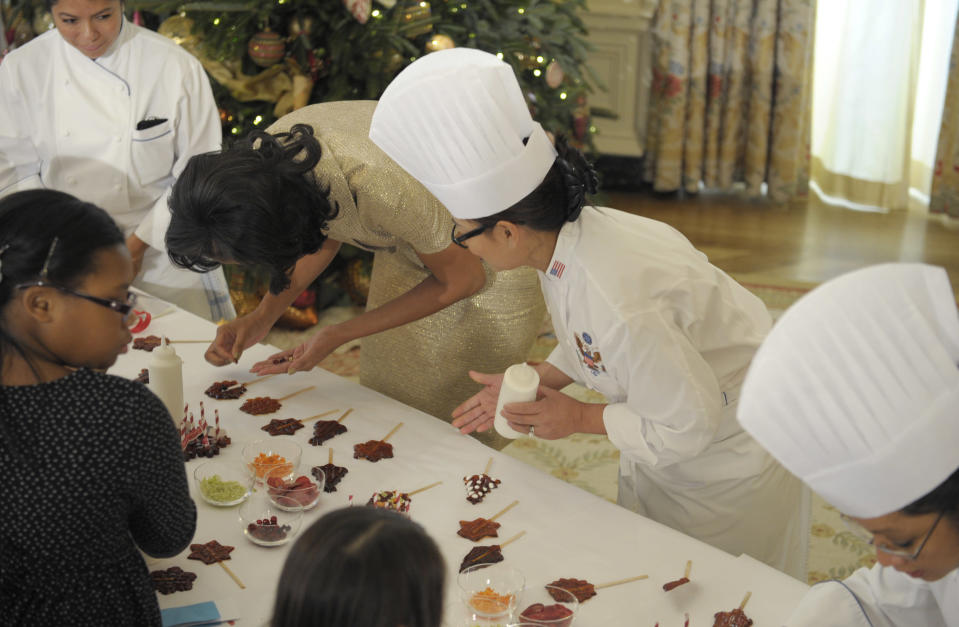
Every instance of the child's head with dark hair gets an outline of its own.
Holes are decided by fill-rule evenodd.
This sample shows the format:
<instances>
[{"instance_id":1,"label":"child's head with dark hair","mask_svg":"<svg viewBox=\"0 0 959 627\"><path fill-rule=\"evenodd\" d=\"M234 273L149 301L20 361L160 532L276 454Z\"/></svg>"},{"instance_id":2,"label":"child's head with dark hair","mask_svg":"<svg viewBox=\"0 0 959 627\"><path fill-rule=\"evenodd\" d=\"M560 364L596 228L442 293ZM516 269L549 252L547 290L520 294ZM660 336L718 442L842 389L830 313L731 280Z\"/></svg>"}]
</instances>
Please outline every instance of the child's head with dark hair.
<instances>
[{"instance_id":1,"label":"child's head with dark hair","mask_svg":"<svg viewBox=\"0 0 959 627\"><path fill-rule=\"evenodd\" d=\"M32 190L13 194L0 200L0 358L4 380L9 372L25 368L37 377L63 367L107 368L131 339L126 323L132 298L128 291L133 275L133 266L121 232L106 211L61 192L46 190Z\"/></svg>"},{"instance_id":2,"label":"child's head with dark hair","mask_svg":"<svg viewBox=\"0 0 959 627\"><path fill-rule=\"evenodd\" d=\"M169 199L172 215L166 238L170 258L178 266L202 272L218 267L222 263L234 263L267 269L271 275L270 290L275 295L290 285L289 275L299 258L317 252L326 238L323 231L337 212L329 203L328 191L321 188L311 173L321 158L321 147L309 125L295 125L289 132L272 135L258 131L223 151L193 156L176 182Z\"/></svg>"},{"instance_id":3,"label":"child's head with dark hair","mask_svg":"<svg viewBox=\"0 0 959 627\"><path fill-rule=\"evenodd\" d=\"M308 625L312 627L437 627L441 624L445 571L443 559L436 544L419 525L394 512L370 507L349 507L328 513L311 525L292 547L279 580L272 627L290 627Z\"/></svg>"}]
</instances>

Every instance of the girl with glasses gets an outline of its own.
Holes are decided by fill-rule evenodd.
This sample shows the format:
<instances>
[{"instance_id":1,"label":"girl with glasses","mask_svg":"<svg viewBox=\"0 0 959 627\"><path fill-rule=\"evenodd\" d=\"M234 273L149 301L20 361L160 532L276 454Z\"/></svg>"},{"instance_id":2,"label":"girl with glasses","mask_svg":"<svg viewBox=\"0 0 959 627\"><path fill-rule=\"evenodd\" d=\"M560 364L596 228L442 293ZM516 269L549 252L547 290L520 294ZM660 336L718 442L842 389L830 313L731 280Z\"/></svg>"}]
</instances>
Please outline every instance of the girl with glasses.
<instances>
[{"instance_id":1,"label":"girl with glasses","mask_svg":"<svg viewBox=\"0 0 959 627\"><path fill-rule=\"evenodd\" d=\"M537 402L508 404L503 413L514 430L550 440L578 432L607 434L620 451L619 504L736 555L749 554L799 578L804 578L806 530L802 487L737 425L735 417L736 397L750 359L770 327L770 317L761 301L706 260L682 235L667 225L611 209L586 205L586 196L595 191L596 176L582 155L560 139L553 143L532 117L512 69L494 55L466 48L434 52L414 62L394 80L381 97L370 132L372 140L441 200L454 218L453 240L500 272L522 267L536 269L559 343L546 362L537 366L541 384ZM503 374L472 374L485 388L459 405L453 423L465 433L492 427ZM605 395L606 404L582 403L558 391L575 380Z\"/></svg>"},{"instance_id":2,"label":"girl with glasses","mask_svg":"<svg viewBox=\"0 0 959 627\"><path fill-rule=\"evenodd\" d=\"M195 507L189 495L177 431L163 403L141 384L104 373L132 339L126 323L134 301L129 291L135 270L122 233L105 211L61 192L32 189L0 199L0 468L3 474L2 502L4 514L0 520L0 605L5 623L20 625L160 625L155 593L140 551L158 557L174 556L189 544L195 528Z\"/></svg>"},{"instance_id":3,"label":"girl with glasses","mask_svg":"<svg viewBox=\"0 0 959 627\"><path fill-rule=\"evenodd\" d=\"M324 327L301 345L252 366L257 374L309 370L342 344L363 337L360 359L360 383L446 421L459 401L480 389L468 376L469 367L502 369L527 357L545 313L533 271L523 270L496 275L449 239L453 221L439 201L384 154L367 137L375 102L353 101L310 105L285 116L264 132L258 132L224 150L193 157L175 185L170 200L172 217L166 243L172 259L180 266L204 272L226 262L267 269L271 276L269 290L254 311L222 327L205 355L210 364L223 365L237 361L245 349L263 339L280 315L321 274L344 242L375 253L366 311L353 319ZM492 432L480 439L499 448L508 441Z\"/></svg>"},{"instance_id":4,"label":"girl with glasses","mask_svg":"<svg viewBox=\"0 0 959 627\"><path fill-rule=\"evenodd\" d=\"M758 351L744 383L739 412L740 423L786 467L843 514L843 520L853 533L876 547L876 566L860 569L842 581L827 581L814 586L786 624L795 627L862 625L907 627L959 625L959 314L947 273L941 268L919 264L885 264L853 272L819 286L787 310Z\"/></svg>"}]
</instances>

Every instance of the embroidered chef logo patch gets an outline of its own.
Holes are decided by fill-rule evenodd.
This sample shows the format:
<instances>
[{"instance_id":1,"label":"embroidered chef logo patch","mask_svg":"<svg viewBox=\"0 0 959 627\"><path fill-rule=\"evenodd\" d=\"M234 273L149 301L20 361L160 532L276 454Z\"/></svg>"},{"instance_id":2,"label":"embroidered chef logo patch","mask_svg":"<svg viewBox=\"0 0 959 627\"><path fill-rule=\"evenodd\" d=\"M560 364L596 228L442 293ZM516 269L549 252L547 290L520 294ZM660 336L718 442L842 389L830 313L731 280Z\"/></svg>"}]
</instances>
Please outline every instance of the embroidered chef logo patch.
<instances>
[{"instance_id":1,"label":"embroidered chef logo patch","mask_svg":"<svg viewBox=\"0 0 959 627\"><path fill-rule=\"evenodd\" d=\"M597 376L601 373L606 372L606 368L602 363L602 357L597 347L592 346L592 339L589 333L584 332L582 335L574 333L574 336L578 350L584 363L593 375Z\"/></svg>"}]
</instances>

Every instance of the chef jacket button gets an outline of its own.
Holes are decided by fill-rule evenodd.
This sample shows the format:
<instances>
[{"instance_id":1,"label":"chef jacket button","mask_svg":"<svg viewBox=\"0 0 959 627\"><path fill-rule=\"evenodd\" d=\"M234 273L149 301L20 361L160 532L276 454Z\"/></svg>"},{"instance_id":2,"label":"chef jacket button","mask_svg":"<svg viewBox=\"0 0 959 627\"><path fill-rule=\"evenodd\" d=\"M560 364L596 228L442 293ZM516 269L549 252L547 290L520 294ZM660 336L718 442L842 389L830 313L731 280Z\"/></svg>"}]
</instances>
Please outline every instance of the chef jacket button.
<instances>
[{"instance_id":1,"label":"chef jacket button","mask_svg":"<svg viewBox=\"0 0 959 627\"><path fill-rule=\"evenodd\" d=\"M115 184L114 186L114 190L118 192L121 191L121 185L119 184Z\"/></svg>"},{"instance_id":2,"label":"chef jacket button","mask_svg":"<svg viewBox=\"0 0 959 627\"><path fill-rule=\"evenodd\" d=\"M63 132L63 136L65 137L69 137L70 135L70 131L69 129L65 129Z\"/></svg>"},{"instance_id":3,"label":"chef jacket button","mask_svg":"<svg viewBox=\"0 0 959 627\"><path fill-rule=\"evenodd\" d=\"M73 176L68 176L66 180L69 185L76 185L76 178Z\"/></svg>"},{"instance_id":4,"label":"chef jacket button","mask_svg":"<svg viewBox=\"0 0 959 627\"><path fill-rule=\"evenodd\" d=\"M116 136L115 138L115 142L118 143L119 143L122 141L122 137L120 136Z\"/></svg>"}]
</instances>

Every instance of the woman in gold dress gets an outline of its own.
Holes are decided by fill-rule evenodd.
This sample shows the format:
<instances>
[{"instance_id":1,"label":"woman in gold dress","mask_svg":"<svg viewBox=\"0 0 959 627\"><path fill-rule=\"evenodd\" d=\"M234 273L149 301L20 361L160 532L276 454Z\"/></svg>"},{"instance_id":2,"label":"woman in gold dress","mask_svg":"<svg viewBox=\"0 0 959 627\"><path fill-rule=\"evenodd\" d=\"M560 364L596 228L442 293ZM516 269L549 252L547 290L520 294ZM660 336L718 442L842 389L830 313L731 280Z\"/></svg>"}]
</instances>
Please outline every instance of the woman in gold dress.
<instances>
[{"instance_id":1,"label":"woman in gold dress","mask_svg":"<svg viewBox=\"0 0 959 627\"><path fill-rule=\"evenodd\" d=\"M535 271L525 269L496 274L450 240L454 222L441 203L367 139L375 101L351 101L311 105L283 117L268 129L224 151L195 156L178 179L170 198L172 214L166 242L172 260L181 266L204 272L224 262L267 268L271 276L270 290L253 312L220 327L205 359L216 366L237 361L244 349L262 340L286 307L326 268L344 242L375 252L366 313L347 321L324 328L303 344L254 365L252 371L260 374L309 370L341 344L362 337L360 383L447 421L454 407L480 389L468 376L469 368L495 373L526 358L545 313ZM485 434L480 439L500 449L507 440Z\"/></svg>"}]
</instances>

